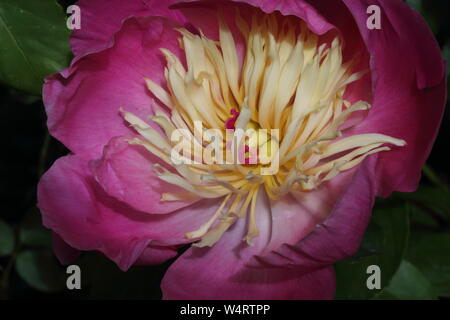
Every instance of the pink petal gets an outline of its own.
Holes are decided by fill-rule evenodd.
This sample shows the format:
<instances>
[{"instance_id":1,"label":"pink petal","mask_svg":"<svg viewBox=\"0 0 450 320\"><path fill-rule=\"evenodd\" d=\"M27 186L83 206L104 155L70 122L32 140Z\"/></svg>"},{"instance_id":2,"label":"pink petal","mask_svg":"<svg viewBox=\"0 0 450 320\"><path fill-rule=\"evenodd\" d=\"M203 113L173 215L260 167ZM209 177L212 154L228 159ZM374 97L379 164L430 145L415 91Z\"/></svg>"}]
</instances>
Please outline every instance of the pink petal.
<instances>
[{"instance_id":1,"label":"pink petal","mask_svg":"<svg viewBox=\"0 0 450 320\"><path fill-rule=\"evenodd\" d=\"M260 254L275 241L279 241L279 235L274 241L272 234L283 218L291 214L281 211L274 212L265 193L259 193L256 210L258 219L259 236L253 239L255 245L249 246L242 241L247 232L245 219L238 220L232 228L224 234L220 240L211 248L190 248L171 265L163 279L162 286L164 298L169 299L331 299L334 294L334 274L331 267L317 269L305 272L299 268L282 267L278 268L257 266L252 268L248 264L254 256ZM300 211L298 224L293 228L282 231L287 232L298 231L300 237L310 226L307 216L301 216L305 213ZM280 213L283 217L275 217Z\"/></svg>"},{"instance_id":2,"label":"pink petal","mask_svg":"<svg viewBox=\"0 0 450 320\"><path fill-rule=\"evenodd\" d=\"M358 24L359 30L370 54L374 98L373 105L368 117L356 128L355 133L376 132L406 140L408 145L380 155L375 177L380 183L380 196L387 196L394 191L410 192L416 189L420 176L420 171L430 152L441 122L445 102L446 82L444 74L444 66L438 44L421 16L401 1L389 1L381 0L375 1L345 0L344 2ZM381 30L369 30L366 25L368 16L366 12L368 5L377 4L381 9Z\"/></svg>"},{"instance_id":3,"label":"pink petal","mask_svg":"<svg viewBox=\"0 0 450 320\"><path fill-rule=\"evenodd\" d=\"M328 300L333 299L335 292L335 274L332 266L316 270L309 273L300 273L293 269L280 268L276 269L256 269L227 279L223 278L229 273L228 268L234 268L230 263L224 263L222 268L218 268L223 264L214 264L217 270L212 270L208 267L202 267L195 265L191 266L188 261L178 259L172 264L162 281L163 299L168 300ZM187 275L183 276L184 271Z\"/></svg>"},{"instance_id":4,"label":"pink petal","mask_svg":"<svg viewBox=\"0 0 450 320\"><path fill-rule=\"evenodd\" d=\"M215 200L205 200L174 213L163 215L151 215L137 211L107 195L90 175L89 169L86 161L76 156L70 155L59 159L43 177L38 185L38 205L42 213L44 225L51 229L72 247L81 250L99 250L119 265L124 270L133 264L144 253L146 262L153 260L160 262L161 258L161 253L158 247L171 246L188 243L183 234L197 229L214 213L221 201ZM156 252L148 251L154 244L157 248Z\"/></svg>"},{"instance_id":5,"label":"pink petal","mask_svg":"<svg viewBox=\"0 0 450 320\"><path fill-rule=\"evenodd\" d=\"M103 157L99 160L94 161L90 163L90 167L96 179L106 192L117 199L126 203L137 210L154 214L158 214L169 213L181 208L185 207L200 199L199 198L183 201L160 201L162 194L166 192L175 193L185 192L185 190L171 184L165 182L158 178L154 171L154 164L163 164L161 160L146 150L142 146L130 145L127 141L131 137L114 137L104 149Z\"/></svg>"},{"instance_id":6,"label":"pink petal","mask_svg":"<svg viewBox=\"0 0 450 320\"><path fill-rule=\"evenodd\" d=\"M246 224L244 220L239 220L232 229L224 234L223 238L211 248L191 248L175 261L168 270L162 284L163 294L166 299L291 299L332 298L334 294L334 276L330 266L335 262L351 256L358 248L363 234L369 220L376 190L373 178L376 156L370 156L356 172L350 172L336 182L334 186L327 186L304 197L310 203L302 203L301 199L285 198L271 206L266 196L261 194L257 205L259 236L254 239L254 246L248 246L241 241L246 233ZM318 205L315 209L314 202ZM332 206L332 210L327 209Z\"/></svg>"},{"instance_id":7,"label":"pink petal","mask_svg":"<svg viewBox=\"0 0 450 320\"><path fill-rule=\"evenodd\" d=\"M246 3L261 10L266 13L271 13L275 11L279 11L286 16L292 15L302 19L307 23L308 28L318 35L322 35L335 28L310 4L303 0L268 1L264 0L232 0L233 2Z\"/></svg>"},{"instance_id":8,"label":"pink petal","mask_svg":"<svg viewBox=\"0 0 450 320\"><path fill-rule=\"evenodd\" d=\"M176 25L166 19L157 17L150 18L133 18L126 21L121 31L116 34L114 46L110 49L86 56L78 61L70 68L47 78L44 86L43 97L48 117L48 127L52 135L66 145L70 150L78 155L92 159L101 157L103 146L114 136L129 134L131 130L119 113L120 107L145 119L154 112L151 107L152 97L145 85L144 77L148 77L160 85L164 86L165 81L163 73L165 62L159 50L160 47L166 47L176 53L180 51L176 38L179 34L173 29Z\"/></svg>"},{"instance_id":9,"label":"pink petal","mask_svg":"<svg viewBox=\"0 0 450 320\"><path fill-rule=\"evenodd\" d=\"M154 245L150 244L142 253L141 255L135 263L135 265L156 265L161 264L170 259L175 257L178 253L178 249L173 246L162 246Z\"/></svg>"},{"instance_id":10,"label":"pink petal","mask_svg":"<svg viewBox=\"0 0 450 320\"><path fill-rule=\"evenodd\" d=\"M286 243L272 252L253 260L251 264L255 266L278 267L294 267L307 271L327 266L349 257L355 253L359 247L361 240L370 218L374 201L378 188L375 177L375 169L377 161L377 155L372 155L361 164L342 191L327 218L323 223L319 224L305 237L297 243L285 240ZM276 231L295 232L291 229L284 228ZM278 226L274 225L274 229Z\"/></svg>"},{"instance_id":11,"label":"pink petal","mask_svg":"<svg viewBox=\"0 0 450 320\"><path fill-rule=\"evenodd\" d=\"M341 200L346 190L354 180L355 170L350 170L339 175L333 179L323 184L316 190L309 192L298 192L292 193L276 201L272 200L270 202L272 217L272 223L270 241L269 243L261 254L262 257L285 244L294 245L303 239L316 229L320 228L322 223L332 214L337 202Z\"/></svg>"},{"instance_id":12,"label":"pink petal","mask_svg":"<svg viewBox=\"0 0 450 320\"><path fill-rule=\"evenodd\" d=\"M114 45L113 35L120 30L124 21L131 17L150 16L160 16L172 19L175 21L182 22L182 17L175 11L168 8L174 1L166 0L129 0L125 1L121 0L80 0L75 4L80 7L81 18L80 16L81 28L73 31L71 39L71 45L76 61L86 55L104 50Z\"/></svg>"}]
</instances>

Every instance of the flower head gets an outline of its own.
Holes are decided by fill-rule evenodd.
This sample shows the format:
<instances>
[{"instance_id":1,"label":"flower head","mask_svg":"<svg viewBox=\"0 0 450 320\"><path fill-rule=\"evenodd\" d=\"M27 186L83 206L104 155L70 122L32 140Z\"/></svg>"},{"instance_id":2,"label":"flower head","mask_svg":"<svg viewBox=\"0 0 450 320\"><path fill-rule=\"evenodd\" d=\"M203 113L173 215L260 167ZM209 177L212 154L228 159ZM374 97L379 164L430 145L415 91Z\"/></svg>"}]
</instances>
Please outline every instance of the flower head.
<instances>
[{"instance_id":1,"label":"flower head","mask_svg":"<svg viewBox=\"0 0 450 320\"><path fill-rule=\"evenodd\" d=\"M44 223L73 247L82 250L100 250L125 269L135 263L154 264L175 256L179 247L188 243L194 244L168 270L162 285L165 298L288 298L332 298L334 287L332 263L350 255L357 249L376 195L386 196L394 190L407 191L414 189L440 120L445 92L443 65L434 41L423 23L401 1L379 2L389 19L382 30L370 31L365 26L365 10L361 1L337 1L333 3L296 1L272 2L255 0L244 3L228 1L181 2L171 7L165 0L155 3L146 1L79 3L87 16L97 14L97 19L73 35L74 61L69 69L48 78L44 90L50 132L76 153L58 161L40 182L39 204L44 216ZM404 38L421 36L430 46L402 52L409 45ZM393 69L394 64L403 70L401 75ZM410 28L401 27L406 20L411 23ZM399 59L395 51L400 51L406 56ZM236 137L235 132L240 130L246 134Z\"/></svg>"}]
</instances>

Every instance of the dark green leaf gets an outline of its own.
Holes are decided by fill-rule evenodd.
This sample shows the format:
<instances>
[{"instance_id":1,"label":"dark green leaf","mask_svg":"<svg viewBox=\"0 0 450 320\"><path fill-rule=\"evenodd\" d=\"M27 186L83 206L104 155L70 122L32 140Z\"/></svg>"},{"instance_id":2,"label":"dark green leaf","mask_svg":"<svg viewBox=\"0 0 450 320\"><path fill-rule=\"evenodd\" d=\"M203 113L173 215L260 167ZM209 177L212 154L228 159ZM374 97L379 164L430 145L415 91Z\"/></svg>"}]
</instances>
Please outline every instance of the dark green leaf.
<instances>
[{"instance_id":1,"label":"dark green leaf","mask_svg":"<svg viewBox=\"0 0 450 320\"><path fill-rule=\"evenodd\" d=\"M383 232L382 228L378 225L374 223L370 223L367 228L363 239L360 247L358 251L352 258L355 259L366 257L383 253L383 240L381 236L382 232Z\"/></svg>"},{"instance_id":2,"label":"dark green leaf","mask_svg":"<svg viewBox=\"0 0 450 320\"><path fill-rule=\"evenodd\" d=\"M406 258L419 268L432 285L437 295L444 297L450 297L450 233L438 233L416 232L412 232L410 244L406 254Z\"/></svg>"},{"instance_id":3,"label":"dark green leaf","mask_svg":"<svg viewBox=\"0 0 450 320\"><path fill-rule=\"evenodd\" d=\"M422 209L416 205L411 205L411 224L424 229L431 230L436 230L440 228L440 226L439 221L428 212L423 209Z\"/></svg>"},{"instance_id":4,"label":"dark green leaf","mask_svg":"<svg viewBox=\"0 0 450 320\"><path fill-rule=\"evenodd\" d=\"M436 187L428 186L422 186L418 191L411 193L396 193L401 198L410 201L415 204L422 206L430 210L444 220L450 221L450 193L444 189Z\"/></svg>"},{"instance_id":5,"label":"dark green leaf","mask_svg":"<svg viewBox=\"0 0 450 320\"><path fill-rule=\"evenodd\" d=\"M420 13L422 10L422 1L420 0L406 0L404 1L414 9Z\"/></svg>"},{"instance_id":6,"label":"dark green leaf","mask_svg":"<svg viewBox=\"0 0 450 320\"><path fill-rule=\"evenodd\" d=\"M405 260L403 260L399 268L391 280L390 284L375 297L377 299L390 300L394 299L411 300L426 300L437 299L431 284L422 273L422 272L409 262Z\"/></svg>"},{"instance_id":7,"label":"dark green leaf","mask_svg":"<svg viewBox=\"0 0 450 320\"><path fill-rule=\"evenodd\" d=\"M5 256L11 254L14 248L14 233L11 227L7 224L4 221L0 220L0 257Z\"/></svg>"},{"instance_id":8,"label":"dark green leaf","mask_svg":"<svg viewBox=\"0 0 450 320\"><path fill-rule=\"evenodd\" d=\"M66 277L65 272L61 266L58 263L52 254L48 251L35 251L27 250L18 254L16 262L16 270L21 277L26 282L32 287L38 290L46 292L54 292L61 291L65 286Z\"/></svg>"},{"instance_id":9,"label":"dark green leaf","mask_svg":"<svg viewBox=\"0 0 450 320\"><path fill-rule=\"evenodd\" d=\"M388 285L390 280L397 270L403 257L408 240L409 228L409 208L408 203L387 208L383 207L374 210L374 214L361 248L366 251L373 252L368 256L358 257L358 254L351 258L336 264L337 290L336 299L369 299L375 294ZM381 289L377 289L369 290L366 283L369 276L366 269L372 265L376 265L380 267L381 271Z\"/></svg>"},{"instance_id":10,"label":"dark green leaf","mask_svg":"<svg viewBox=\"0 0 450 320\"><path fill-rule=\"evenodd\" d=\"M28 246L42 246L51 247L51 231L42 226L42 221L39 210L37 208L33 208L25 217L21 225L20 236L21 243Z\"/></svg>"},{"instance_id":11,"label":"dark green leaf","mask_svg":"<svg viewBox=\"0 0 450 320\"><path fill-rule=\"evenodd\" d=\"M41 0L37 1L23 0L0 0L0 81L15 88L34 94L40 94L44 77L66 67L70 52L68 40L69 31L66 26L64 13L55 0Z\"/></svg>"}]
</instances>

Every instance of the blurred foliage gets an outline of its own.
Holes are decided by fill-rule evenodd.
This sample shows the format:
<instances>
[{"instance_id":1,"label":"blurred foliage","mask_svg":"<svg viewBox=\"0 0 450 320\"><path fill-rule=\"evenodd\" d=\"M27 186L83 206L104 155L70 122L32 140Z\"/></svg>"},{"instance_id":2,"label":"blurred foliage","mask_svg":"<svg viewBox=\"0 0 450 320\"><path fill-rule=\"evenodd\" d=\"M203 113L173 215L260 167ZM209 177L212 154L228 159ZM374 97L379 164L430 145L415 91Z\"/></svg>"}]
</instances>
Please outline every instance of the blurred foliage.
<instances>
[{"instance_id":1,"label":"blurred foliage","mask_svg":"<svg viewBox=\"0 0 450 320\"><path fill-rule=\"evenodd\" d=\"M0 0L0 82L32 94L40 95L44 77L66 67L70 55L69 42L69 31L65 26L65 15L56 0L41 0L37 1L23 0Z\"/></svg>"},{"instance_id":2,"label":"blurred foliage","mask_svg":"<svg viewBox=\"0 0 450 320\"><path fill-rule=\"evenodd\" d=\"M62 267L57 262L50 250L22 250L17 256L15 266L17 272L31 287L44 292L55 292L62 291L65 286L65 273Z\"/></svg>"},{"instance_id":3,"label":"blurred foliage","mask_svg":"<svg viewBox=\"0 0 450 320\"><path fill-rule=\"evenodd\" d=\"M36 207L36 186L39 178L57 158L67 153L67 149L48 135L45 123L45 112L39 95L44 76L68 66L69 59L68 32L65 24L63 8L74 2L70 0L59 1L49 0L0 0L0 82L4 84L0 89L2 115L0 125L4 139L0 186L1 193L0 210L0 298L21 299L27 298L54 299L161 299L159 284L165 271L172 261L159 266L134 267L123 273L113 262L99 254L91 252L83 253L75 263L82 268L82 290L66 290L66 270L53 255L51 247L51 232L43 227L39 211ZM450 203L448 142L450 138L450 118L446 111L440 132L424 172L420 187L415 193L398 193L385 200L378 200L359 251L351 258L336 264L337 299L427 299L450 298ZM425 18L440 44L445 59L449 60L450 48L449 1L405 0ZM381 289L369 290L366 285L369 265L378 265L381 269Z\"/></svg>"},{"instance_id":4,"label":"blurred foliage","mask_svg":"<svg viewBox=\"0 0 450 320\"><path fill-rule=\"evenodd\" d=\"M435 295L443 297L450 297L450 234L448 230L445 232L431 232L415 231L412 233L410 245L406 255L406 259L415 265L423 274L431 284Z\"/></svg>"},{"instance_id":5,"label":"blurred foliage","mask_svg":"<svg viewBox=\"0 0 450 320\"><path fill-rule=\"evenodd\" d=\"M337 278L337 288L336 299L371 299L379 290L369 290L366 285L366 281L369 276L367 272L368 267L372 265L378 266L382 271L381 284L381 288L386 287L400 265L407 247L409 234L409 204L401 203L397 205L381 206L374 210L373 217L361 245L360 250L368 254L361 255L359 252L352 258L337 263L335 267Z\"/></svg>"},{"instance_id":6,"label":"blurred foliage","mask_svg":"<svg viewBox=\"0 0 450 320\"><path fill-rule=\"evenodd\" d=\"M402 299L415 300L427 300L438 299L431 284L419 269L406 260L403 259L397 271L390 281L389 285L385 287L382 291L375 296L375 299L390 300Z\"/></svg>"},{"instance_id":7,"label":"blurred foliage","mask_svg":"<svg viewBox=\"0 0 450 320\"><path fill-rule=\"evenodd\" d=\"M14 234L12 228L8 224L1 220L0 221L0 257L6 256L11 254L13 252L15 239L14 238Z\"/></svg>"}]
</instances>

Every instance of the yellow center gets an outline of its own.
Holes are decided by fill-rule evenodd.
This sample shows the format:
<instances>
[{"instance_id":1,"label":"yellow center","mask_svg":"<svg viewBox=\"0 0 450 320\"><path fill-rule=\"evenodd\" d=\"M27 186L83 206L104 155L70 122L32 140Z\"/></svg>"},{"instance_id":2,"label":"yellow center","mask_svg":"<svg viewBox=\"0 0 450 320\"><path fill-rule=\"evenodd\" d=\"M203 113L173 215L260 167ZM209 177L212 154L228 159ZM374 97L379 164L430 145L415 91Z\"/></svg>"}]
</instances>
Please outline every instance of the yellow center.
<instances>
[{"instance_id":1,"label":"yellow center","mask_svg":"<svg viewBox=\"0 0 450 320\"><path fill-rule=\"evenodd\" d=\"M250 26L237 13L236 23L246 42L246 50L242 64L239 60L234 38L226 22L219 17L219 41L210 40L202 34L196 35L184 29L178 29L181 35L180 44L186 55L187 69L176 55L165 49L161 49L167 60L165 75L168 91L164 89L149 79L145 79L149 89L170 111L159 110L151 118L166 135L162 135L130 112L123 112L126 121L132 125L142 137L129 143L141 145L174 168L174 173L156 164L159 178L184 189L184 193L164 193L160 201L173 201L198 198L223 198L222 203L213 216L198 229L186 234L187 238L200 240L195 246L212 246L237 219L248 218L248 231L244 240L251 244L252 239L258 235L256 204L259 192L266 192L270 198L276 199L294 190L304 192L314 190L343 171L353 168L371 154L389 149L386 145L405 146L405 141L376 133L356 135L338 139L341 135L340 127L355 111L369 110L370 104L361 100L353 104L343 98L347 85L360 79L363 73L352 73L352 64L343 62L341 43L337 37L330 43L319 44L319 38L307 28L304 22L277 14L254 15ZM269 146L276 145L280 169L270 175L262 175L260 170L270 165L224 164L208 164L201 161L190 164L175 164L171 159L171 153L175 145L170 138L176 129L185 129L191 137L195 148L205 148L204 144L195 138L199 129L194 123L200 120L205 128L225 130L225 122L229 119L232 108L240 112L236 120L236 128L279 129L279 136L268 135L264 138Z\"/></svg>"}]
</instances>

